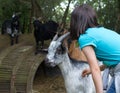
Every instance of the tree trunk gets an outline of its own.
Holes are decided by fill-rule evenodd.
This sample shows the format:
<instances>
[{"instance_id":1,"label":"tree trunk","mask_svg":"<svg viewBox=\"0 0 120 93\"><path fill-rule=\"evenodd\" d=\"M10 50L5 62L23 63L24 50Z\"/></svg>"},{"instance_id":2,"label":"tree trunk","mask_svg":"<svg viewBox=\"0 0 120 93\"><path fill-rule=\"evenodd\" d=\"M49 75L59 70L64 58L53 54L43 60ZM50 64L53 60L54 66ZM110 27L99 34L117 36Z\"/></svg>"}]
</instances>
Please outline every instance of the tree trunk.
<instances>
[{"instance_id":1,"label":"tree trunk","mask_svg":"<svg viewBox=\"0 0 120 93\"><path fill-rule=\"evenodd\" d=\"M33 30L33 17L38 18L42 20L43 18L43 14L42 10L37 1L38 0L31 0L31 7L32 5L31 10L30 19L29 23L29 27L28 32L32 32Z\"/></svg>"},{"instance_id":2,"label":"tree trunk","mask_svg":"<svg viewBox=\"0 0 120 93\"><path fill-rule=\"evenodd\" d=\"M68 0L68 4L66 10L65 9L64 15L62 19L61 27L64 28L65 28L66 24L66 20L68 13L70 5L70 4L72 0Z\"/></svg>"},{"instance_id":3,"label":"tree trunk","mask_svg":"<svg viewBox=\"0 0 120 93\"><path fill-rule=\"evenodd\" d=\"M33 28L32 21L34 14L35 14L34 9L34 0L31 0L31 6L30 17L28 30L28 33L32 33Z\"/></svg>"}]
</instances>

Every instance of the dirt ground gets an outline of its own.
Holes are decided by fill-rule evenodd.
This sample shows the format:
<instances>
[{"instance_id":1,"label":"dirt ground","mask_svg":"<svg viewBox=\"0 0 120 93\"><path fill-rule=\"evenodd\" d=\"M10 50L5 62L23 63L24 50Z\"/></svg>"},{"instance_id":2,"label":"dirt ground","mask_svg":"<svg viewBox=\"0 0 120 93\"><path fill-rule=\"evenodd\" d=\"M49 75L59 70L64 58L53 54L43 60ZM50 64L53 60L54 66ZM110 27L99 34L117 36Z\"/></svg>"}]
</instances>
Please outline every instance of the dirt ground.
<instances>
[{"instance_id":1,"label":"dirt ground","mask_svg":"<svg viewBox=\"0 0 120 93\"><path fill-rule=\"evenodd\" d=\"M45 73L44 71L41 65L40 65L34 77L33 88L33 93L66 93L65 90L63 79L60 71L58 67L53 68L45 67ZM35 41L33 35L34 34L23 34L25 35L21 35L19 39L19 43L25 42L26 45L31 45L35 46ZM0 52L9 47L11 47L10 44L10 40L9 36L5 35L0 35Z\"/></svg>"},{"instance_id":2,"label":"dirt ground","mask_svg":"<svg viewBox=\"0 0 120 93\"><path fill-rule=\"evenodd\" d=\"M41 63L37 70L34 77L33 86L33 90L32 88L33 92L31 93L66 93L64 83L63 78L60 71L58 67L53 68L47 67L46 66L43 70L43 66ZM20 35L19 41L19 45L20 44L24 42L24 45L29 45L34 47L35 49L35 40L33 36L33 34L22 34L24 35ZM0 54L3 54L1 53L6 51L3 50L8 49L8 51L11 46L10 43L10 39L9 36L5 35L0 35ZM48 47L49 44L49 40L46 45L45 43L45 47ZM0 57L3 56L1 55L0 55ZM1 58L0 60L1 63Z\"/></svg>"},{"instance_id":3,"label":"dirt ground","mask_svg":"<svg viewBox=\"0 0 120 93\"><path fill-rule=\"evenodd\" d=\"M33 86L34 93L66 93L65 90L63 79L61 75L61 73L58 67L52 68L50 68L46 67L46 73L44 73L42 68L41 65L36 73L34 81Z\"/></svg>"}]
</instances>

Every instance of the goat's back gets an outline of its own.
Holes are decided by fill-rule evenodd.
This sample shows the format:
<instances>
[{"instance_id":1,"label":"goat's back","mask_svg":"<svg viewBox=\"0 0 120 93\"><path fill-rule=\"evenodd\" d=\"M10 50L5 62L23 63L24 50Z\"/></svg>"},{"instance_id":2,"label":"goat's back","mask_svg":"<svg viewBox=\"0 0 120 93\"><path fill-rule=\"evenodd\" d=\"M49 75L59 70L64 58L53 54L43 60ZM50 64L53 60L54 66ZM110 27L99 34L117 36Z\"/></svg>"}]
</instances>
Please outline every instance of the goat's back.
<instances>
[{"instance_id":1,"label":"goat's back","mask_svg":"<svg viewBox=\"0 0 120 93\"><path fill-rule=\"evenodd\" d=\"M41 41L42 40L48 40L53 38L57 31L58 25L57 23L53 21L49 21L45 23L40 22L39 20L35 20L33 24L34 24L34 30L35 28L34 33L35 38L36 38Z\"/></svg>"}]
</instances>

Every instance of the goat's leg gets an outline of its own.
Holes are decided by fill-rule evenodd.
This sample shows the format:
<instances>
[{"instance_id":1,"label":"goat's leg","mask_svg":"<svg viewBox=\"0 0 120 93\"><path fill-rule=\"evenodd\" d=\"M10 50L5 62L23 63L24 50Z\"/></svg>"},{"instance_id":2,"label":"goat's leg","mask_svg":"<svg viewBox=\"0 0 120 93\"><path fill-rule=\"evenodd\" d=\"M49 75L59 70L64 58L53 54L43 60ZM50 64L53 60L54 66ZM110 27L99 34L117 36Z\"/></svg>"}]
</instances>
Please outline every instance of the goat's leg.
<instances>
[{"instance_id":1,"label":"goat's leg","mask_svg":"<svg viewBox=\"0 0 120 93\"><path fill-rule=\"evenodd\" d=\"M2 35L5 34L5 30L3 28L1 32Z\"/></svg>"},{"instance_id":2,"label":"goat's leg","mask_svg":"<svg viewBox=\"0 0 120 93\"><path fill-rule=\"evenodd\" d=\"M42 39L40 47L42 50L44 46L44 41Z\"/></svg>"},{"instance_id":3,"label":"goat's leg","mask_svg":"<svg viewBox=\"0 0 120 93\"><path fill-rule=\"evenodd\" d=\"M36 40L36 47L35 54L38 54L39 45L39 41Z\"/></svg>"},{"instance_id":4,"label":"goat's leg","mask_svg":"<svg viewBox=\"0 0 120 93\"><path fill-rule=\"evenodd\" d=\"M6 25L5 27L3 23L1 31L2 36L4 33L5 35L6 29L7 31L6 27Z\"/></svg>"},{"instance_id":5,"label":"goat's leg","mask_svg":"<svg viewBox=\"0 0 120 93\"><path fill-rule=\"evenodd\" d=\"M17 34L16 38L16 42L14 43L18 44L18 38L19 36Z\"/></svg>"},{"instance_id":6,"label":"goat's leg","mask_svg":"<svg viewBox=\"0 0 120 93\"><path fill-rule=\"evenodd\" d=\"M11 41L11 45L14 45L14 37L10 36Z\"/></svg>"}]
</instances>

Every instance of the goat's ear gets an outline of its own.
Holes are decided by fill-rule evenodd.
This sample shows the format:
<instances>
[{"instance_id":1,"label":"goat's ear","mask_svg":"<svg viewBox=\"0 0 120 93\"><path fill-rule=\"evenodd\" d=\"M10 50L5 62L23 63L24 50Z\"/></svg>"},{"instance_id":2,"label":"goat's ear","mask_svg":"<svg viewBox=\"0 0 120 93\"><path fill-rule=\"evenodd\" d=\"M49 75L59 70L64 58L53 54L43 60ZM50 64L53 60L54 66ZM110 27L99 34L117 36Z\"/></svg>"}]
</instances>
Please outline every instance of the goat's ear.
<instances>
[{"instance_id":1,"label":"goat's ear","mask_svg":"<svg viewBox=\"0 0 120 93\"><path fill-rule=\"evenodd\" d=\"M66 45L65 44L61 44L62 53L64 54L67 50Z\"/></svg>"},{"instance_id":2,"label":"goat's ear","mask_svg":"<svg viewBox=\"0 0 120 93\"><path fill-rule=\"evenodd\" d=\"M57 53L60 54L64 54L66 52L66 48L62 43L57 49Z\"/></svg>"},{"instance_id":3,"label":"goat's ear","mask_svg":"<svg viewBox=\"0 0 120 93\"><path fill-rule=\"evenodd\" d=\"M68 50L68 46L67 39L69 38L65 38L62 42L61 46L63 53L67 52Z\"/></svg>"},{"instance_id":4,"label":"goat's ear","mask_svg":"<svg viewBox=\"0 0 120 93\"><path fill-rule=\"evenodd\" d=\"M68 47L66 41L65 37L64 40L61 41L61 45L57 48L57 52L58 54L62 54L66 53L68 49L66 48Z\"/></svg>"}]
</instances>

